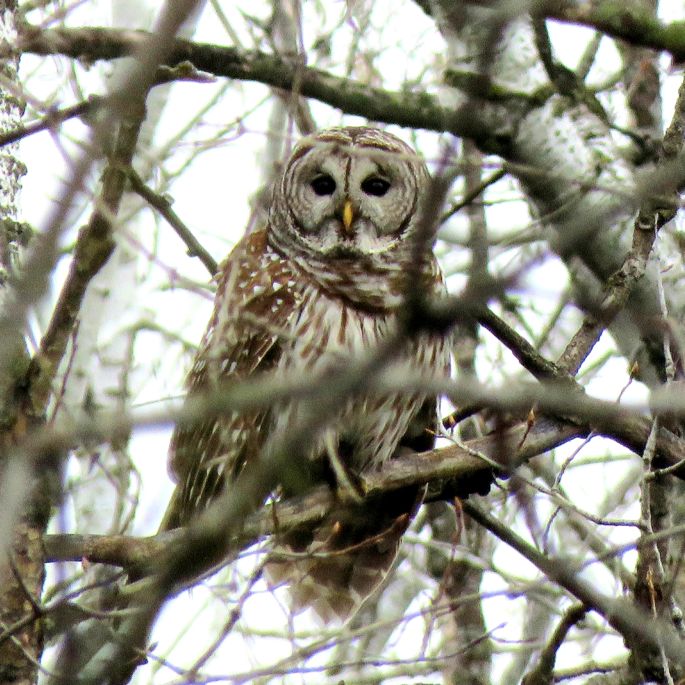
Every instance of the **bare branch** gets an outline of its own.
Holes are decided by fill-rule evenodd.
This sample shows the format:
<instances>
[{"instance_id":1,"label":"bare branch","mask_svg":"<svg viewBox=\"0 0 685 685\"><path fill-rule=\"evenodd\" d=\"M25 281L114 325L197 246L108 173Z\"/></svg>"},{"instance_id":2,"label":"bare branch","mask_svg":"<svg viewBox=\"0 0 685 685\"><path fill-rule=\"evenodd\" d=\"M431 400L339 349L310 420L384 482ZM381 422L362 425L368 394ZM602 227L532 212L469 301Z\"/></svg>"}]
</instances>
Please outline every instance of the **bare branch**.
<instances>
[{"instance_id":1,"label":"bare branch","mask_svg":"<svg viewBox=\"0 0 685 685\"><path fill-rule=\"evenodd\" d=\"M540 654L537 665L522 679L522 685L546 685L552 681L553 671L557 653L571 628L584 618L588 609L584 604L575 604L568 609L555 629L549 641Z\"/></svg>"},{"instance_id":2,"label":"bare branch","mask_svg":"<svg viewBox=\"0 0 685 685\"><path fill-rule=\"evenodd\" d=\"M579 599L583 604L597 612L615 629L626 638L632 640L639 640L658 649L663 648L669 657L681 665L685 665L685 646L672 628L666 623L652 619L643 612L639 611L626 600L613 598L598 592L587 582L579 577L577 568L564 559L549 558L537 550L510 529L469 501L462 503L466 512L500 539L517 551L540 570L551 580L558 583L572 595Z\"/></svg>"},{"instance_id":3,"label":"bare branch","mask_svg":"<svg viewBox=\"0 0 685 685\"><path fill-rule=\"evenodd\" d=\"M257 51L250 51L177 39L167 61L171 67L185 61L192 63L197 69L228 78L257 81L287 91L297 86L299 94L316 99L351 114L358 114L372 120L439 131L447 131L479 141L483 148L495 152L500 149L499 143L492 139L480 121L469 113L442 107L437 99L425 93L420 94L391 92L332 75L316 69L285 61L281 58ZM19 50L36 54L61 54L75 58L86 57L91 60L109 60L128 56L140 48L149 34L139 31L97 28L36 30L29 27L21 37Z\"/></svg>"},{"instance_id":4,"label":"bare branch","mask_svg":"<svg viewBox=\"0 0 685 685\"><path fill-rule=\"evenodd\" d=\"M155 192L147 186L133 169L129 167L128 176L133 190L137 193L161 214L187 246L189 255L198 257L212 277L216 275L218 270L217 263L198 241L190 230L182 221L172 208L172 203L165 197Z\"/></svg>"}]
</instances>

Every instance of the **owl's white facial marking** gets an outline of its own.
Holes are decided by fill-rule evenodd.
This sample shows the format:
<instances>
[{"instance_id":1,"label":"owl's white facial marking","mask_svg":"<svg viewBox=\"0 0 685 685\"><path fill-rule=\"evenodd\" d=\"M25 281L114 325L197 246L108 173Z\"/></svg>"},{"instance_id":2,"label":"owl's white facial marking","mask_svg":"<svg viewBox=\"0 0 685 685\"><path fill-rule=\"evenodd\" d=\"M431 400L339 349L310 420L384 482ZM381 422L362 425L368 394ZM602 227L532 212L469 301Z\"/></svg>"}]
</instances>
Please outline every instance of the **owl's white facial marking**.
<instances>
[{"instance_id":1,"label":"owl's white facial marking","mask_svg":"<svg viewBox=\"0 0 685 685\"><path fill-rule=\"evenodd\" d=\"M278 253L290 259L325 289L352 301L371 307L387 308L397 306L402 298L403 276L414 257L412 239L420 218L419 206L429 180L425 164L407 144L389 133L368 127L350 127L323 131L302 141L294 150L275 189L267 232L268 240Z\"/></svg>"},{"instance_id":2,"label":"owl's white facial marking","mask_svg":"<svg viewBox=\"0 0 685 685\"><path fill-rule=\"evenodd\" d=\"M318 148L313 148L298 160L299 164L293 168L286 198L295 230L299 232L301 242L315 253L334 259L353 260L384 253L394 248L402 238L411 218L415 213L419 188L419 179L411 166L395 154L379 151L373 148L332 148L327 144Z\"/></svg>"},{"instance_id":3,"label":"owl's white facial marking","mask_svg":"<svg viewBox=\"0 0 685 685\"><path fill-rule=\"evenodd\" d=\"M425 166L411 149L395 137L378 130L349 128L325 130L312 139L307 139L296 148L287 166L274 198L271 227L278 243L288 235L288 243L298 247L303 255L345 261L362 261L391 253L407 238L416 219L418 203L428 178Z\"/></svg>"}]
</instances>

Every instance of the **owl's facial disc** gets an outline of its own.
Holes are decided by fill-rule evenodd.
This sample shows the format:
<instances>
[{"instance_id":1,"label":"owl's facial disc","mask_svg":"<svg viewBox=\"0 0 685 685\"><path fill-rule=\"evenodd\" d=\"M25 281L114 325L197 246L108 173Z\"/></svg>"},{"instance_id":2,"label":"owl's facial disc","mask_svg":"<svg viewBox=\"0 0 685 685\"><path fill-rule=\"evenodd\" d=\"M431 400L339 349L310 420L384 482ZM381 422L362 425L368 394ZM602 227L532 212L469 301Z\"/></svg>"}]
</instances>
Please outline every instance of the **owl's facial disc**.
<instances>
[{"instance_id":1,"label":"owl's facial disc","mask_svg":"<svg viewBox=\"0 0 685 685\"><path fill-rule=\"evenodd\" d=\"M415 166L399 155L369 147L349 148L336 148L325 145L310 149L296 162L288 188L287 201L294 226L307 249L324 256L339 259L360 259L393 250L402 239L415 211L419 192L420 179Z\"/></svg>"}]
</instances>

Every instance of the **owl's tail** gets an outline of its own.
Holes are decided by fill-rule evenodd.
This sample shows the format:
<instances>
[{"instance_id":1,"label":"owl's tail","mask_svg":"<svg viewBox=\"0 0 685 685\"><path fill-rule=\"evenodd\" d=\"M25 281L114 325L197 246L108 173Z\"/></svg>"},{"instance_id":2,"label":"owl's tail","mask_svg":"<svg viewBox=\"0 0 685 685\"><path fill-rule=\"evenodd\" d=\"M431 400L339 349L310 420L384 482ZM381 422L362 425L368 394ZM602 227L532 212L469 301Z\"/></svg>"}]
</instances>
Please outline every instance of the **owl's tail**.
<instances>
[{"instance_id":1,"label":"owl's tail","mask_svg":"<svg viewBox=\"0 0 685 685\"><path fill-rule=\"evenodd\" d=\"M316 526L290 531L281 538L265 570L271 587L287 584L290 598L291 612L296 613L310 607L324 623L346 622L384 580L394 561L403 535L420 505L424 489L406 488L358 505L342 505Z\"/></svg>"}]
</instances>

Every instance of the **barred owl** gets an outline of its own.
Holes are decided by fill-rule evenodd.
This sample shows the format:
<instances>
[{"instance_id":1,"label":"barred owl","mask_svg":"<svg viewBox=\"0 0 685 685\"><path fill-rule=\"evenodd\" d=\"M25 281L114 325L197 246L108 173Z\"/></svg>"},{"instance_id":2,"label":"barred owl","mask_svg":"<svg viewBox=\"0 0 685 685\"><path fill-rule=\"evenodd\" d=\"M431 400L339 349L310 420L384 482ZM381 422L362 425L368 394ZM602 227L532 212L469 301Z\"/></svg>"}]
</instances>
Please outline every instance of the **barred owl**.
<instances>
[{"instance_id":1,"label":"barred owl","mask_svg":"<svg viewBox=\"0 0 685 685\"><path fill-rule=\"evenodd\" d=\"M266 228L242 238L221 267L214 312L187 382L190 395L227 383L269 374L276 378L318 376L334 363L363 358L396 329L412 260L422 198L429 179L426 167L411 148L391 134L368 126L328 129L302 141L293 152L274 191ZM277 549L298 553L266 567L271 582L288 584L293 612L309 606L325 621L347 619L384 578L396 555L400 539L421 501L417 488L408 488L356 504L344 497L324 521L276 537ZM306 463L311 474L337 489L340 464L351 477L410 451L429 449L433 444L436 419L436 399L419 393L385 394L368 389L361 395L342 399L334 417L309 441L308 453L291 456ZM240 413L232 412L175 430L170 447L170 468L178 483L162 527L168 529L184 525L253 462L265 444L297 423L299 404L294 400L274 408ZM440 336L425 333L411 339L393 366L426 377L444 377L450 369L449 347ZM445 286L432 251L423 259L419 278L410 286L441 294ZM279 494L287 498L303 488L289 481Z\"/></svg>"}]
</instances>

